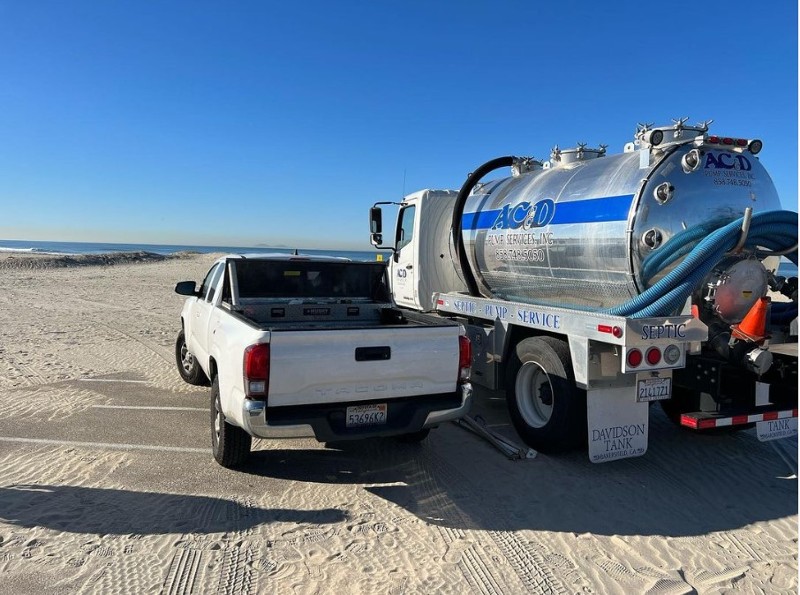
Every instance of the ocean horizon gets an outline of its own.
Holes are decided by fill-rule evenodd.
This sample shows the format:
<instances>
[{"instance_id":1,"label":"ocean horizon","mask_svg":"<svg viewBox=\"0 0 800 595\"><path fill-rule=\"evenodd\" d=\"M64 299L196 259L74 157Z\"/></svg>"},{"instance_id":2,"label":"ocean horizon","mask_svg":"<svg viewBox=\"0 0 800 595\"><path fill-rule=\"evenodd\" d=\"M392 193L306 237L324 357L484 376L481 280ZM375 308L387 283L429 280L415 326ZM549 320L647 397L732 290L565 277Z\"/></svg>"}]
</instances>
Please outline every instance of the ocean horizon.
<instances>
[{"instance_id":1,"label":"ocean horizon","mask_svg":"<svg viewBox=\"0 0 800 595\"><path fill-rule=\"evenodd\" d=\"M301 254L344 257L354 260L377 260L378 255L383 255L386 259L387 251L369 250L358 251L331 249L312 249L260 246L256 247L167 244L67 242L48 241L0 240L0 253L39 254L62 256L88 254L102 254L126 252L147 252L164 255L169 255L181 252L195 252L204 254L215 253L240 253L251 254L272 253L291 254L296 251ZM786 277L798 276L798 266L783 257L779 266L778 273Z\"/></svg>"},{"instance_id":2,"label":"ocean horizon","mask_svg":"<svg viewBox=\"0 0 800 595\"><path fill-rule=\"evenodd\" d=\"M0 240L0 253L39 254L60 256L102 254L128 252L148 252L163 255L171 255L179 252L216 253L271 253L292 254L297 250L300 254L315 255L337 256L360 260L376 260L378 254L385 254L386 251L322 249L313 249L259 246L257 247L166 244L77 242L10 240Z\"/></svg>"}]
</instances>

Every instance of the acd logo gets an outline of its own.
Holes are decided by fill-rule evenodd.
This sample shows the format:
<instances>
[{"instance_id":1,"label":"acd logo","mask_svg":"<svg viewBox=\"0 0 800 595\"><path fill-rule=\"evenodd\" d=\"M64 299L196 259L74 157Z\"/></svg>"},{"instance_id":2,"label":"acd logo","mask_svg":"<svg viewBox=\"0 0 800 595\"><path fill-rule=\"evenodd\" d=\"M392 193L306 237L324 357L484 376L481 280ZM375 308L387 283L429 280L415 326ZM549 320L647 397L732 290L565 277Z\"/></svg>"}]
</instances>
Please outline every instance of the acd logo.
<instances>
[{"instance_id":1,"label":"acd logo","mask_svg":"<svg viewBox=\"0 0 800 595\"><path fill-rule=\"evenodd\" d=\"M708 152L706 156L705 169L723 169L728 170L733 169L741 171L751 171L752 165L748 159L743 155L739 154L735 155L730 153L720 153L716 155L712 152Z\"/></svg>"},{"instance_id":2,"label":"acd logo","mask_svg":"<svg viewBox=\"0 0 800 595\"><path fill-rule=\"evenodd\" d=\"M511 204L506 204L501 210L491 229L527 229L547 226L552 220L555 214L555 202L551 199L547 198L538 201L533 204L527 201L523 201L512 207Z\"/></svg>"}]
</instances>

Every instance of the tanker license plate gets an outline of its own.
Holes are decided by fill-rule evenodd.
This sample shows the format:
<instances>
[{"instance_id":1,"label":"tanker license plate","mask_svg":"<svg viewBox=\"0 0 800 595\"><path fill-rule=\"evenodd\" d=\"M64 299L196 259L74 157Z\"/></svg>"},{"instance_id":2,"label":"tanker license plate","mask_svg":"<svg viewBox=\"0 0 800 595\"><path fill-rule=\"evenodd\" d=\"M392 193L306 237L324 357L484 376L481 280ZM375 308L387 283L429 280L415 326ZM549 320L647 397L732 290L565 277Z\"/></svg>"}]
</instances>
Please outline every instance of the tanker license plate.
<instances>
[{"instance_id":1,"label":"tanker license plate","mask_svg":"<svg viewBox=\"0 0 800 595\"><path fill-rule=\"evenodd\" d=\"M346 412L346 427L353 427L385 424L387 419L387 404L377 404L353 406L347 407Z\"/></svg>"},{"instance_id":2,"label":"tanker license plate","mask_svg":"<svg viewBox=\"0 0 800 595\"><path fill-rule=\"evenodd\" d=\"M637 386L637 402L645 402L661 400L665 400L671 398L671 377L659 378L655 378L638 379Z\"/></svg>"}]
</instances>

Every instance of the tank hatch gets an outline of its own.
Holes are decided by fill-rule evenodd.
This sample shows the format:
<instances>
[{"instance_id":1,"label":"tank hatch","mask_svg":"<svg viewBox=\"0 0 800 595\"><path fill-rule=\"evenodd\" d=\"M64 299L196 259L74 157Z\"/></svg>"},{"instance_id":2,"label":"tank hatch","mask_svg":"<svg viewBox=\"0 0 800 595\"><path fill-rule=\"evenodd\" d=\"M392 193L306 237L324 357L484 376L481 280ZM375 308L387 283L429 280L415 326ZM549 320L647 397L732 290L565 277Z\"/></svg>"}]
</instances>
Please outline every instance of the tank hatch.
<instances>
[{"instance_id":1,"label":"tank hatch","mask_svg":"<svg viewBox=\"0 0 800 595\"><path fill-rule=\"evenodd\" d=\"M587 143L578 143L577 147L568 149L560 149L557 145L552 149L550 157L549 164L545 164L545 167L550 166L550 167L563 166L586 161L604 156L606 152L607 145L600 144L598 148L591 148L587 147Z\"/></svg>"}]
</instances>

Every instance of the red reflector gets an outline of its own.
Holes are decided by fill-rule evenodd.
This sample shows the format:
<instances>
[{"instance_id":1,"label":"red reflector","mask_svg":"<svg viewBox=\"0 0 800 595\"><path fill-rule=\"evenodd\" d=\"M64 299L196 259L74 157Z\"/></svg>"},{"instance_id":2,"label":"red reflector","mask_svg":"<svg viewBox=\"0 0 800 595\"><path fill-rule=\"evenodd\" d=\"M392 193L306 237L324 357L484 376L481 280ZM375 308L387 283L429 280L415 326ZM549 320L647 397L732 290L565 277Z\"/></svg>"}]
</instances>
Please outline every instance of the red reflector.
<instances>
[{"instance_id":1,"label":"red reflector","mask_svg":"<svg viewBox=\"0 0 800 595\"><path fill-rule=\"evenodd\" d=\"M707 429L716 427L716 419L705 419L703 420L699 420L697 427L697 429Z\"/></svg>"},{"instance_id":2,"label":"red reflector","mask_svg":"<svg viewBox=\"0 0 800 595\"><path fill-rule=\"evenodd\" d=\"M768 412L763 415L763 419L764 421L768 421L777 420L779 415L778 412Z\"/></svg>"},{"instance_id":3,"label":"red reflector","mask_svg":"<svg viewBox=\"0 0 800 595\"><path fill-rule=\"evenodd\" d=\"M633 349L629 350L627 357L627 361L629 366L633 368L638 367L642 363L643 359L642 352L638 349Z\"/></svg>"},{"instance_id":4,"label":"red reflector","mask_svg":"<svg viewBox=\"0 0 800 595\"><path fill-rule=\"evenodd\" d=\"M748 416L746 415L741 415L737 416L732 417L732 424L735 425L739 425L744 424L748 422Z\"/></svg>"},{"instance_id":5,"label":"red reflector","mask_svg":"<svg viewBox=\"0 0 800 595\"><path fill-rule=\"evenodd\" d=\"M597 329L599 332L608 333L612 333L613 331L612 327L608 325L598 325Z\"/></svg>"},{"instance_id":6,"label":"red reflector","mask_svg":"<svg viewBox=\"0 0 800 595\"><path fill-rule=\"evenodd\" d=\"M437 305L443 305L445 304L444 300L440 299L437 300Z\"/></svg>"},{"instance_id":7,"label":"red reflector","mask_svg":"<svg viewBox=\"0 0 800 595\"><path fill-rule=\"evenodd\" d=\"M658 364L661 360L661 351L655 347L651 347L647 352L646 358L649 365L654 366Z\"/></svg>"},{"instance_id":8,"label":"red reflector","mask_svg":"<svg viewBox=\"0 0 800 595\"><path fill-rule=\"evenodd\" d=\"M618 326L614 326L612 330L613 335L617 338L621 338L623 335L623 330L622 328Z\"/></svg>"},{"instance_id":9,"label":"red reflector","mask_svg":"<svg viewBox=\"0 0 800 595\"><path fill-rule=\"evenodd\" d=\"M685 415L681 415L681 425L689 427L697 430L698 424L695 418Z\"/></svg>"},{"instance_id":10,"label":"red reflector","mask_svg":"<svg viewBox=\"0 0 800 595\"><path fill-rule=\"evenodd\" d=\"M268 380L270 368L270 344L255 344L247 347L244 354L244 375L249 380Z\"/></svg>"},{"instance_id":11,"label":"red reflector","mask_svg":"<svg viewBox=\"0 0 800 595\"><path fill-rule=\"evenodd\" d=\"M736 145L740 147L744 147L748 145L748 143L747 139L736 139Z\"/></svg>"},{"instance_id":12,"label":"red reflector","mask_svg":"<svg viewBox=\"0 0 800 595\"><path fill-rule=\"evenodd\" d=\"M792 417L798 417L798 409L793 409L792 413Z\"/></svg>"}]
</instances>

